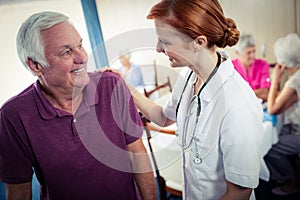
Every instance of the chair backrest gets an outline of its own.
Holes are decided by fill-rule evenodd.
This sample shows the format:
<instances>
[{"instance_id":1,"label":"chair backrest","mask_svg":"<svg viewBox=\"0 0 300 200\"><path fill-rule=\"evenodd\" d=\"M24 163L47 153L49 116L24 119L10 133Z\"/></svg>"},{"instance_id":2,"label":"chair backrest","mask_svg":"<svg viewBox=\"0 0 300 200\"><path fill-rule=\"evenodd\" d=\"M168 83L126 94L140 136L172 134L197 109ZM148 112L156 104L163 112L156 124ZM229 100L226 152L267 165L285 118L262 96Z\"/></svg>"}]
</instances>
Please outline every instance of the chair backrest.
<instances>
[{"instance_id":1,"label":"chair backrest","mask_svg":"<svg viewBox=\"0 0 300 200\"><path fill-rule=\"evenodd\" d=\"M146 87L147 86L153 86L153 88L158 85L157 68L156 64L156 60L153 60L153 64L139 64L144 81Z\"/></svg>"},{"instance_id":2,"label":"chair backrest","mask_svg":"<svg viewBox=\"0 0 300 200\"><path fill-rule=\"evenodd\" d=\"M167 81L165 83L161 84L157 84L157 86L149 91L147 91L144 87L144 93L146 97L150 97L153 93L161 89L165 88L169 88L169 92L172 92L172 87L171 85L169 76L167 76Z\"/></svg>"}]
</instances>

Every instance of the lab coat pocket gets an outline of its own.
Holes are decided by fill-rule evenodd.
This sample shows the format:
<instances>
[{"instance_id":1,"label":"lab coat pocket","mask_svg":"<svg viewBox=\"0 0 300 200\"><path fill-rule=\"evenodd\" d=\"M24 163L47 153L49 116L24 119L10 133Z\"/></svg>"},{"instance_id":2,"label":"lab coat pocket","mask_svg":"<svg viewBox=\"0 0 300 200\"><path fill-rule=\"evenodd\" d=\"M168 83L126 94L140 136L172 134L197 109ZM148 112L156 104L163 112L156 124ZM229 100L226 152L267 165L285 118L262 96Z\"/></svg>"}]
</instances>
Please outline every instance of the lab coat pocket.
<instances>
[{"instance_id":1,"label":"lab coat pocket","mask_svg":"<svg viewBox=\"0 0 300 200\"><path fill-rule=\"evenodd\" d=\"M211 164L213 164L218 158L218 152L217 148L218 142L218 137L210 136L209 133L205 132L203 132L199 135L195 136L192 148L192 154L194 154L193 159L194 164L201 164L203 163L204 167L208 162L208 168L211 168ZM202 161L202 163L201 163L195 162L195 158L196 159L198 158Z\"/></svg>"}]
</instances>

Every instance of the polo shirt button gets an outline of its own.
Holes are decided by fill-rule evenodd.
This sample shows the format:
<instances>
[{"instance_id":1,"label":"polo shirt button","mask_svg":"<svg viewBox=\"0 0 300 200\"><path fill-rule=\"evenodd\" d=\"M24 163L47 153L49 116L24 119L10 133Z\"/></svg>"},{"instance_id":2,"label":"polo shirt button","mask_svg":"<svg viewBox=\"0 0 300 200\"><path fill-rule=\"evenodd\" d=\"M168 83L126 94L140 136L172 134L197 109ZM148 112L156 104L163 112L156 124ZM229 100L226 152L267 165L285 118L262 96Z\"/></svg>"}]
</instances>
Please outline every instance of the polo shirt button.
<instances>
[{"instance_id":1,"label":"polo shirt button","mask_svg":"<svg viewBox=\"0 0 300 200\"><path fill-rule=\"evenodd\" d=\"M73 123L76 123L77 121L77 119L75 117L73 120Z\"/></svg>"}]
</instances>

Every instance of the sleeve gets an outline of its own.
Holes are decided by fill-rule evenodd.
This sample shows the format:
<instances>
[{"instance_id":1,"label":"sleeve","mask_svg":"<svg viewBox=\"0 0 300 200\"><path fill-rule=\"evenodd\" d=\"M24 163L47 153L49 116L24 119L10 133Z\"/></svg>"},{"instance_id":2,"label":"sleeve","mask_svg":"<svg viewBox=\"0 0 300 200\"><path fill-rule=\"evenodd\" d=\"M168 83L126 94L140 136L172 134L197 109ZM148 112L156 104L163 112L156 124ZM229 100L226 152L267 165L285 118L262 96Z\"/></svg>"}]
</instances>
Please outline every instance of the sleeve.
<instances>
[{"instance_id":1,"label":"sleeve","mask_svg":"<svg viewBox=\"0 0 300 200\"><path fill-rule=\"evenodd\" d=\"M25 152L25 148L23 148L23 142L18 135L16 130L14 127L12 122L7 119L6 118L2 109L0 112L0 179L2 182L14 184L19 183L23 183L31 181L33 173L31 161L29 157Z\"/></svg>"},{"instance_id":2,"label":"sleeve","mask_svg":"<svg viewBox=\"0 0 300 200\"><path fill-rule=\"evenodd\" d=\"M284 87L289 87L295 89L297 93L298 97L300 97L300 72L299 70L296 74L288 79L285 84Z\"/></svg>"},{"instance_id":3,"label":"sleeve","mask_svg":"<svg viewBox=\"0 0 300 200\"><path fill-rule=\"evenodd\" d=\"M116 114L120 115L121 119L119 120L121 124L122 128L125 134L126 143L127 145L135 141L141 137L143 133L143 125L141 121L140 116L135 105L133 98L126 84L122 78L118 79L116 87L114 93L113 92L114 97L112 98L117 102L112 105L118 105L118 110L121 112Z\"/></svg>"},{"instance_id":4,"label":"sleeve","mask_svg":"<svg viewBox=\"0 0 300 200\"><path fill-rule=\"evenodd\" d=\"M262 62L261 71L261 79L260 88L265 88L269 89L270 87L271 82L270 75L270 67L268 63L264 61Z\"/></svg>"},{"instance_id":5,"label":"sleeve","mask_svg":"<svg viewBox=\"0 0 300 200\"><path fill-rule=\"evenodd\" d=\"M263 114L261 109L253 103L249 105L249 103L234 107L225 117L221 133L220 144L223 157L225 176L227 180L242 187L253 188L257 187L259 178L260 166L260 162L262 155L262 151L261 149L263 129L262 122L262 118Z\"/></svg>"},{"instance_id":6,"label":"sleeve","mask_svg":"<svg viewBox=\"0 0 300 200\"><path fill-rule=\"evenodd\" d=\"M178 103L179 100L184 87L184 85L190 72L192 72L187 68L183 69L182 69L179 75L173 88L172 94L167 102L163 108L163 113L167 118L171 120L176 121L176 110Z\"/></svg>"}]
</instances>

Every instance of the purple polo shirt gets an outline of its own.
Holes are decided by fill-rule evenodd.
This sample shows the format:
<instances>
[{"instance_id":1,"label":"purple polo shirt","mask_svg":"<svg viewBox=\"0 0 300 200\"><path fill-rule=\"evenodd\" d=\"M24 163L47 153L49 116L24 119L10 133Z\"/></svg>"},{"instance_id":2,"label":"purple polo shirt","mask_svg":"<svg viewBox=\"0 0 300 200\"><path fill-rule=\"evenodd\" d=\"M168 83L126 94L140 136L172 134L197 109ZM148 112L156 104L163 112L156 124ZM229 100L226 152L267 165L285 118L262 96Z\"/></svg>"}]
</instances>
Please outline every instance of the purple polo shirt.
<instances>
[{"instance_id":1,"label":"purple polo shirt","mask_svg":"<svg viewBox=\"0 0 300 200\"><path fill-rule=\"evenodd\" d=\"M4 104L0 113L0 180L7 183L22 183L31 181L34 167L35 172L42 187L41 192L41 199L121 199L136 199L136 192L127 149L127 145L137 140L142 134L142 124L130 93L122 79L110 72L89 74L90 80L84 91L84 98L75 115L71 114L53 107L41 92L41 86L38 81L29 87L21 93Z\"/></svg>"},{"instance_id":2,"label":"purple polo shirt","mask_svg":"<svg viewBox=\"0 0 300 200\"><path fill-rule=\"evenodd\" d=\"M255 59L251 67L250 68L248 73L247 73L246 67L241 63L239 59L234 59L233 61L234 67L240 74L250 85L253 90L262 88L266 88L269 89L270 87L270 76L269 65L266 61L259 59Z\"/></svg>"}]
</instances>

